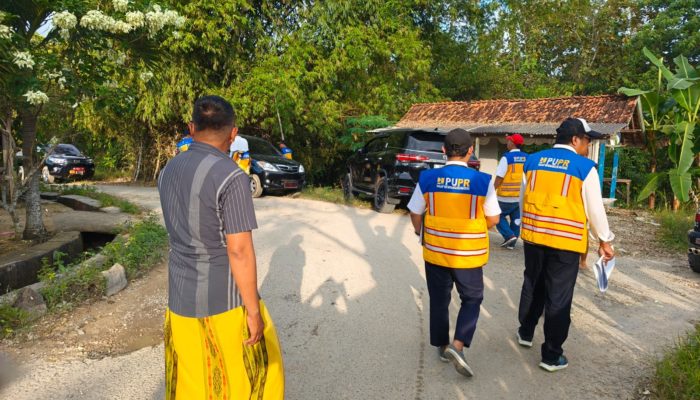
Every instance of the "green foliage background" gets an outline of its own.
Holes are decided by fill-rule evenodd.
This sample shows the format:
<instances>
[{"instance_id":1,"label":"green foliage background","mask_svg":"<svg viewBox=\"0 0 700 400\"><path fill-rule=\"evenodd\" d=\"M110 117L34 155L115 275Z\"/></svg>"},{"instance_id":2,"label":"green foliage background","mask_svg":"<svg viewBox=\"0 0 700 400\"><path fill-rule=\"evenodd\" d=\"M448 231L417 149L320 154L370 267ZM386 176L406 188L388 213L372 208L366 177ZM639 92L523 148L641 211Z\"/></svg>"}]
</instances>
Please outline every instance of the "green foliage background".
<instances>
[{"instance_id":1,"label":"green foliage background","mask_svg":"<svg viewBox=\"0 0 700 400\"><path fill-rule=\"evenodd\" d=\"M186 27L151 50L159 54L147 63L129 56L119 66L108 49L95 49L104 54L100 68L112 77L96 83L89 96L47 104L40 121L40 139L55 135L75 143L95 159L101 172L152 181L169 157L187 121L195 98L204 94L220 94L234 103L242 132L278 142L283 137L306 168L311 184L336 184L346 158L366 137L363 131L398 119L416 102L505 98L524 98L615 93L619 87L649 87L656 78L641 50L644 46L668 60L684 53L695 66L700 58L700 1L621 0L564 2L551 0L394 0L260 1L165 0L159 3L187 17ZM102 6L100 0L75 0L81 10ZM137 79L141 71L152 71L155 77L147 82Z\"/></svg>"}]
</instances>

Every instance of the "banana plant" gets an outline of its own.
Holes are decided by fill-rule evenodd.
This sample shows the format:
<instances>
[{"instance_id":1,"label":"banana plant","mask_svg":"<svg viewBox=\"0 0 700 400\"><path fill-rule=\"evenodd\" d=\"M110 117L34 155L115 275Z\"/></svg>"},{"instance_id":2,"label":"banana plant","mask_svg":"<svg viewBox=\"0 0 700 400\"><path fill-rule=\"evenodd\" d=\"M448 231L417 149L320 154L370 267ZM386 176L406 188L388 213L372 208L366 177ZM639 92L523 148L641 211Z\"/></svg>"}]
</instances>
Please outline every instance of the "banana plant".
<instances>
[{"instance_id":1,"label":"banana plant","mask_svg":"<svg viewBox=\"0 0 700 400\"><path fill-rule=\"evenodd\" d=\"M696 170L690 170L700 147L700 140L696 140L696 128L698 124L698 114L700 110L700 77L696 69L689 63L687 58L681 55L673 60L676 67L674 72L665 66L662 59L658 58L645 47L643 53L659 71L659 77L657 90L645 90L622 88L618 92L630 96L639 96L646 116L650 119L646 123L646 127L654 132L662 132L667 135L669 140L668 155L675 167L667 171L653 173L638 197L638 201L645 199L655 192L664 177L668 177L674 196L682 202L688 202L692 183L692 177ZM662 78L666 82L665 89L662 84Z\"/></svg>"}]
</instances>

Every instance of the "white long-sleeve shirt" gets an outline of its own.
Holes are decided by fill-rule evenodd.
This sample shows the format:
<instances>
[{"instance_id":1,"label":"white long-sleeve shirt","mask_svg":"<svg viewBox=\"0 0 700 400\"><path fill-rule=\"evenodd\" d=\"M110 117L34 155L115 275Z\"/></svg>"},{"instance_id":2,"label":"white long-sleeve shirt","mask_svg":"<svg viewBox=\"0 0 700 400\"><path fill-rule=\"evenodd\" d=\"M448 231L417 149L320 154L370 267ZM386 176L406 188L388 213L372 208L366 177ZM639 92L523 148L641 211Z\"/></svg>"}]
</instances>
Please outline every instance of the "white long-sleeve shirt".
<instances>
[{"instance_id":1,"label":"white long-sleeve shirt","mask_svg":"<svg viewBox=\"0 0 700 400\"><path fill-rule=\"evenodd\" d=\"M601 241L608 242L612 241L616 236L611 232L603 203L599 177L595 169L591 170L584 180L582 186L582 196L584 205L584 209L591 229L591 233ZM523 173L523 177L520 196L520 207L523 211L523 199L527 183L527 176ZM555 144L553 148L560 148L569 150L575 152L574 148L568 145L559 144Z\"/></svg>"}]
</instances>

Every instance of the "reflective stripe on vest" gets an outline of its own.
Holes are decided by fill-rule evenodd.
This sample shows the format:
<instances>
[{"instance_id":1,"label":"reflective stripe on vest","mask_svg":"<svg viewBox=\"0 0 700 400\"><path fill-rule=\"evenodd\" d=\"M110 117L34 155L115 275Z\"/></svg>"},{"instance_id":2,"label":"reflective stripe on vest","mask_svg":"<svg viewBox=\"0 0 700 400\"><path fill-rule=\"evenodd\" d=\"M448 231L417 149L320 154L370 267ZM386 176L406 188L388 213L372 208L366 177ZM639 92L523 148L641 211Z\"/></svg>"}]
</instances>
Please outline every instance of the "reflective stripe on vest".
<instances>
[{"instance_id":1,"label":"reflective stripe on vest","mask_svg":"<svg viewBox=\"0 0 700 400\"><path fill-rule=\"evenodd\" d=\"M512 198L519 197L522 182L523 168L527 158L527 154L521 151L504 153L504 158L505 156L508 166L505 176L504 176L501 184L497 190L497 195L501 197L508 197Z\"/></svg>"},{"instance_id":2,"label":"reflective stripe on vest","mask_svg":"<svg viewBox=\"0 0 700 400\"><path fill-rule=\"evenodd\" d=\"M525 166L527 181L523 198L521 236L524 241L553 248L583 253L587 250L588 229L582 194L583 181L595 164L586 158L578 155L567 149L554 148L531 155Z\"/></svg>"},{"instance_id":3,"label":"reflective stripe on vest","mask_svg":"<svg viewBox=\"0 0 700 400\"><path fill-rule=\"evenodd\" d=\"M483 207L490 180L489 175L456 165L449 165L438 170L424 171L420 177L419 184L426 202L426 214L423 221L423 256L426 261L438 265L453 268L474 268L483 266L488 261L489 243L486 222L483 211Z\"/></svg>"}]
</instances>

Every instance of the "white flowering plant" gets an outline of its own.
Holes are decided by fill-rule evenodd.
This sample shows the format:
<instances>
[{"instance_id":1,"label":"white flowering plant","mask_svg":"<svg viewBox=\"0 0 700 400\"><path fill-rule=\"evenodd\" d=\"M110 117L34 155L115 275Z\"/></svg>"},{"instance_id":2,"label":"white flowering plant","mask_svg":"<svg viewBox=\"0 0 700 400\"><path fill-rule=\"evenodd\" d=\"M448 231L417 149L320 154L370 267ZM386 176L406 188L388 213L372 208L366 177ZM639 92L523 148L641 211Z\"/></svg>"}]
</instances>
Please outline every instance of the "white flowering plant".
<instances>
[{"instance_id":1,"label":"white flowering plant","mask_svg":"<svg viewBox=\"0 0 700 400\"><path fill-rule=\"evenodd\" d=\"M48 102L49 98L47 94L41 91L37 91L29 90L23 95L26 99L27 102L34 106L37 106Z\"/></svg>"}]
</instances>

